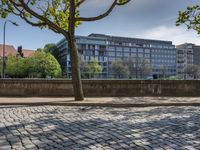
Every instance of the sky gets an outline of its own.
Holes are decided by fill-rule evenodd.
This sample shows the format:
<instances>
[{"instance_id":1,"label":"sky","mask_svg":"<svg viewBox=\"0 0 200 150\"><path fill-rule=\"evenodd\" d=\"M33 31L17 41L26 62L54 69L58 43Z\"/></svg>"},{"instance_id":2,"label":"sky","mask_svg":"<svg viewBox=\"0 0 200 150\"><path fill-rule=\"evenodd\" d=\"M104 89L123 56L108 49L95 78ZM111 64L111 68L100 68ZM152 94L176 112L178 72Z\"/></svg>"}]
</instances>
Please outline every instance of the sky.
<instances>
[{"instance_id":1,"label":"sky","mask_svg":"<svg viewBox=\"0 0 200 150\"><path fill-rule=\"evenodd\" d=\"M107 17L99 21L91 22L85 22L80 25L76 30L76 35L81 35L86 36L92 33L106 34L111 35L138 38L163 40L172 41L174 45L185 43L185 42L200 45L200 36L196 34L196 32L191 30L187 30L186 26L183 25L178 27L175 26L176 18L177 20L179 10L184 10L187 6L192 5L200 4L200 0L133 0L125 6L116 7L112 13ZM28 49L35 50L38 48L42 48L45 44L50 43L56 43L63 38L63 36L52 31L45 29L42 30L36 27L32 27L19 18L14 16L9 16L8 20L9 19L18 23L20 25L17 27L11 24L7 24L6 29L6 44L14 45L15 49L16 48L21 45L24 49ZM100 14L106 10L112 2L114 0L87 0L82 6L80 11L82 17L91 17ZM0 43L3 43L3 26L5 19L0 19Z\"/></svg>"}]
</instances>

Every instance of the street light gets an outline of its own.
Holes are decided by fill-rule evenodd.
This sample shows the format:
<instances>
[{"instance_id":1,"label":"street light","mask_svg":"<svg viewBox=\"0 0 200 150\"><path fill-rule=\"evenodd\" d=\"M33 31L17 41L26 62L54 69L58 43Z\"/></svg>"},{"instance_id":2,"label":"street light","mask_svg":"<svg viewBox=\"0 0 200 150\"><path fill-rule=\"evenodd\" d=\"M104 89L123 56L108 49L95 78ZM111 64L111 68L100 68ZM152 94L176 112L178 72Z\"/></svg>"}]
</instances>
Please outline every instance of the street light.
<instances>
[{"instance_id":1,"label":"street light","mask_svg":"<svg viewBox=\"0 0 200 150\"><path fill-rule=\"evenodd\" d=\"M4 28L3 37L3 61L2 74L2 78L5 78L5 64L6 66L5 61L5 45L6 31L6 24L9 22L16 26L19 26L17 23L10 20L6 20L4 24Z\"/></svg>"}]
</instances>

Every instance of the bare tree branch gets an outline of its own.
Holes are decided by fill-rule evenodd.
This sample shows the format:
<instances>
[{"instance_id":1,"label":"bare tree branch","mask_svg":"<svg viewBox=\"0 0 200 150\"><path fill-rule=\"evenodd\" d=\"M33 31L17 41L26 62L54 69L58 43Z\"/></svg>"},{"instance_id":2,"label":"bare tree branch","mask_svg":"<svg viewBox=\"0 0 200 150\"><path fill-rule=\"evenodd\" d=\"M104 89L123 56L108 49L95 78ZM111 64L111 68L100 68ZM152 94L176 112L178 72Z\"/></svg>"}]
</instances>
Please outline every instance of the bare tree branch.
<instances>
[{"instance_id":1,"label":"bare tree branch","mask_svg":"<svg viewBox=\"0 0 200 150\"><path fill-rule=\"evenodd\" d=\"M22 7L22 8L30 14L43 22L51 29L53 29L54 32L66 34L68 32L64 30L59 27L51 21L50 20L46 18L41 15L40 15L30 8L24 1L25 0L19 0L20 4L18 2L18 6Z\"/></svg>"},{"instance_id":2,"label":"bare tree branch","mask_svg":"<svg viewBox=\"0 0 200 150\"><path fill-rule=\"evenodd\" d=\"M131 1L131 0L124 1L123 3L118 2L118 0L114 0L114 1L111 5L107 11L102 14L99 15L95 17L90 17L88 18L84 17L80 17L76 18L76 21L94 21L102 19L108 16L117 5L119 6L124 5Z\"/></svg>"},{"instance_id":3,"label":"bare tree branch","mask_svg":"<svg viewBox=\"0 0 200 150\"><path fill-rule=\"evenodd\" d=\"M76 5L76 7L78 7L87 0L80 0Z\"/></svg>"}]
</instances>

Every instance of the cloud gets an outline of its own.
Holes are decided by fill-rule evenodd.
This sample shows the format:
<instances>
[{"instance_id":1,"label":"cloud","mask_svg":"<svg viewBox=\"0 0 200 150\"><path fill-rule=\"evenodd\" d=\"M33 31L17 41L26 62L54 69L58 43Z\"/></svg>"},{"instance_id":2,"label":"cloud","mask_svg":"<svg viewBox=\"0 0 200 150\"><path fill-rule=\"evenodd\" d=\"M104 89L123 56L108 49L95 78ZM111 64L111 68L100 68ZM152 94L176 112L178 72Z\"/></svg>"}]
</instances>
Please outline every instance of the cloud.
<instances>
[{"instance_id":1,"label":"cloud","mask_svg":"<svg viewBox=\"0 0 200 150\"><path fill-rule=\"evenodd\" d=\"M183 27L178 27L174 26L174 27L163 26L160 26L153 28L143 32L141 34L137 34L137 37L151 39L164 40L171 41L176 45L184 43L193 43L199 45L200 45L200 38L195 31L188 30Z\"/></svg>"}]
</instances>

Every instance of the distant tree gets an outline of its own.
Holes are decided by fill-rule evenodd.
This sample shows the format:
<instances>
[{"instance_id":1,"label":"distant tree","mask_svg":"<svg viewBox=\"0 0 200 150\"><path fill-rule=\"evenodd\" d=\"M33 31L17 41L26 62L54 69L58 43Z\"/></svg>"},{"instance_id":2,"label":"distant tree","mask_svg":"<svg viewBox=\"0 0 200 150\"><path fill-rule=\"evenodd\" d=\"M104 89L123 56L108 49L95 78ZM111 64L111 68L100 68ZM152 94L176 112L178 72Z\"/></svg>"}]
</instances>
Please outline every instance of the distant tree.
<instances>
[{"instance_id":1,"label":"distant tree","mask_svg":"<svg viewBox=\"0 0 200 150\"><path fill-rule=\"evenodd\" d=\"M194 79L199 78L200 70L198 66L196 65L190 64L186 66L184 70L184 72L186 76L187 79L187 77L192 78L196 78Z\"/></svg>"},{"instance_id":2,"label":"distant tree","mask_svg":"<svg viewBox=\"0 0 200 150\"><path fill-rule=\"evenodd\" d=\"M194 5L196 6L188 6L186 10L184 11L179 11L179 16L176 22L176 25L179 26L182 24L185 24L186 25L188 29L192 29L195 30L199 35L200 33L200 6L198 5Z\"/></svg>"},{"instance_id":3,"label":"distant tree","mask_svg":"<svg viewBox=\"0 0 200 150\"><path fill-rule=\"evenodd\" d=\"M137 62L138 60L138 67L140 75L140 78L144 78L145 76L146 75L150 73L151 73L151 67L147 59L143 58L138 58Z\"/></svg>"},{"instance_id":4,"label":"distant tree","mask_svg":"<svg viewBox=\"0 0 200 150\"><path fill-rule=\"evenodd\" d=\"M136 65L137 61L136 63L137 60L134 58L130 57L129 56L128 61L124 61L128 68L129 72L129 78L137 78L138 77L137 74L138 76L137 67L137 63Z\"/></svg>"},{"instance_id":5,"label":"distant tree","mask_svg":"<svg viewBox=\"0 0 200 150\"><path fill-rule=\"evenodd\" d=\"M29 76L32 77L40 77L44 78L50 76L48 77L56 78L61 76L61 70L60 65L54 57L49 53L39 52L35 52L33 56L28 58L27 59L27 63L29 67Z\"/></svg>"},{"instance_id":6,"label":"distant tree","mask_svg":"<svg viewBox=\"0 0 200 150\"><path fill-rule=\"evenodd\" d=\"M0 72L1 78L3 76L2 72L3 64L3 60L4 59L0 58Z\"/></svg>"},{"instance_id":7,"label":"distant tree","mask_svg":"<svg viewBox=\"0 0 200 150\"><path fill-rule=\"evenodd\" d=\"M47 52L51 53L57 48L56 44L52 43L48 43L50 44L46 44L43 49L44 52L49 53Z\"/></svg>"},{"instance_id":8,"label":"distant tree","mask_svg":"<svg viewBox=\"0 0 200 150\"><path fill-rule=\"evenodd\" d=\"M80 55L80 68L81 74L81 78L84 78L82 79L87 78L88 79L89 78L88 69L87 64L88 66L87 62L84 61Z\"/></svg>"},{"instance_id":9,"label":"distant tree","mask_svg":"<svg viewBox=\"0 0 200 150\"><path fill-rule=\"evenodd\" d=\"M49 43L45 45L44 48L38 48L37 51L42 51L46 53L51 53L57 60L61 65L61 61L59 56L60 54L60 53L58 49L56 44L53 43Z\"/></svg>"},{"instance_id":10,"label":"distant tree","mask_svg":"<svg viewBox=\"0 0 200 150\"><path fill-rule=\"evenodd\" d=\"M175 75L177 76L171 76L166 79L170 80L179 80L184 79L179 75Z\"/></svg>"},{"instance_id":11,"label":"distant tree","mask_svg":"<svg viewBox=\"0 0 200 150\"><path fill-rule=\"evenodd\" d=\"M43 52L43 48L37 48L37 50L35 51Z\"/></svg>"},{"instance_id":12,"label":"distant tree","mask_svg":"<svg viewBox=\"0 0 200 150\"><path fill-rule=\"evenodd\" d=\"M112 73L113 73L115 78L127 78L129 76L129 72L128 67L123 63L124 62L120 59L113 61L110 66L110 69Z\"/></svg>"},{"instance_id":13,"label":"distant tree","mask_svg":"<svg viewBox=\"0 0 200 150\"><path fill-rule=\"evenodd\" d=\"M161 65L160 68L161 73L162 77L162 78L166 78L167 68L167 66L165 65Z\"/></svg>"},{"instance_id":14,"label":"distant tree","mask_svg":"<svg viewBox=\"0 0 200 150\"><path fill-rule=\"evenodd\" d=\"M98 62L96 59L94 59L87 63L88 62L86 62L82 59L80 59L80 63L81 77L84 78L93 78L98 74L102 72L102 67Z\"/></svg>"},{"instance_id":15,"label":"distant tree","mask_svg":"<svg viewBox=\"0 0 200 150\"><path fill-rule=\"evenodd\" d=\"M68 42L68 46L70 50L70 56L72 67L72 80L74 91L75 100L84 100L84 98L81 79L80 72L78 53L76 46L75 33L75 28L83 22L90 21L96 21L104 18L108 16L112 12L115 7L125 5L132 0L113 0L109 8L103 13L94 17L84 17L80 16L80 6L87 0L56 0L48 1L50 0L45 1L37 0L15 0L17 1L11 0L0 0L0 17L6 18L8 14L13 14L21 18L27 22L27 23L37 27L50 29L55 32L63 35Z\"/></svg>"},{"instance_id":16,"label":"distant tree","mask_svg":"<svg viewBox=\"0 0 200 150\"><path fill-rule=\"evenodd\" d=\"M95 76L96 75L102 72L102 67L98 62L96 59L91 60L89 63L88 63L86 67L87 67L87 70L90 78L94 78Z\"/></svg>"},{"instance_id":17,"label":"distant tree","mask_svg":"<svg viewBox=\"0 0 200 150\"><path fill-rule=\"evenodd\" d=\"M141 77L139 78L144 78L144 76L150 73L151 73L151 67L148 61L144 58L134 58L130 57L126 63L128 67L130 73L130 77L134 77L133 76L136 78Z\"/></svg>"},{"instance_id":18,"label":"distant tree","mask_svg":"<svg viewBox=\"0 0 200 150\"><path fill-rule=\"evenodd\" d=\"M9 77L16 78L21 78L32 77L43 78L48 77L48 76L53 78L60 77L61 75L61 69L59 64L55 58L49 53L48 54L43 52L35 52L33 56L26 58L24 58L16 56L8 56L6 64L6 73Z\"/></svg>"},{"instance_id":19,"label":"distant tree","mask_svg":"<svg viewBox=\"0 0 200 150\"><path fill-rule=\"evenodd\" d=\"M27 64L25 59L21 57L13 56L8 56L6 63L6 69L5 71L8 76L14 78L22 78L27 77L28 74L28 70L29 66Z\"/></svg>"}]
</instances>

